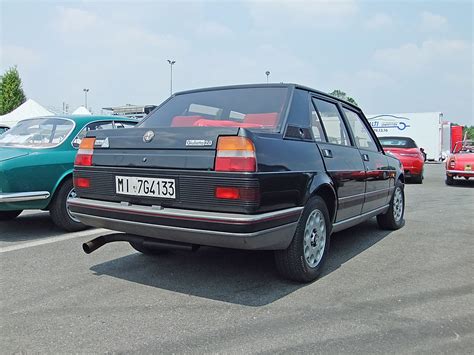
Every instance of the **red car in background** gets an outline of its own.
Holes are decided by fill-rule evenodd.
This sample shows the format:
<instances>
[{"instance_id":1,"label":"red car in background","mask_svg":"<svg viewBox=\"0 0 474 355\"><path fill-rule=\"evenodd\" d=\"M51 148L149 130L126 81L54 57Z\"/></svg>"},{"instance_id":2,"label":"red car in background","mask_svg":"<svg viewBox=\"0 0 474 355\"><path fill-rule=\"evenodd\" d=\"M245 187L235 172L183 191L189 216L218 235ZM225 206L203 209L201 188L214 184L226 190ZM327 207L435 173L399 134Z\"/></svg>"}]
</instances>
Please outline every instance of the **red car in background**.
<instances>
[{"instance_id":1,"label":"red car in background","mask_svg":"<svg viewBox=\"0 0 474 355\"><path fill-rule=\"evenodd\" d=\"M385 152L389 152L401 161L406 178L411 180L416 183L421 184L423 181L423 176L425 156L420 148L418 147L413 139L406 137L387 136L385 137L378 137L383 147Z\"/></svg>"},{"instance_id":2,"label":"red car in background","mask_svg":"<svg viewBox=\"0 0 474 355\"><path fill-rule=\"evenodd\" d=\"M455 145L451 155L448 158L446 162L446 179L445 181L447 185L453 185L455 181L454 178L457 177L463 177L467 179L474 177L474 141L470 140L466 140L461 142L457 142Z\"/></svg>"}]
</instances>

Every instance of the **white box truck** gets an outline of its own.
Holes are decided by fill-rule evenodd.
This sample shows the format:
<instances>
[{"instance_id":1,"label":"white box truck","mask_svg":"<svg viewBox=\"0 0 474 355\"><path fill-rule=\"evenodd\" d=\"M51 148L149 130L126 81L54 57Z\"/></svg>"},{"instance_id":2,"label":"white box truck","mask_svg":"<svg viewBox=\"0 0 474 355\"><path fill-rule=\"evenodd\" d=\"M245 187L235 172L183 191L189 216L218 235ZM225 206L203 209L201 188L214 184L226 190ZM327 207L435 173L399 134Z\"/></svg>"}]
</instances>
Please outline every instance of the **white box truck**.
<instances>
[{"instance_id":1,"label":"white box truck","mask_svg":"<svg viewBox=\"0 0 474 355\"><path fill-rule=\"evenodd\" d=\"M447 124L443 120L443 114L440 112L426 112L422 113L408 113L382 114L366 115L369 121L376 134L380 137L389 136L396 136L409 137L413 139L419 147L424 149L428 160L436 161L440 160L443 151L446 145L444 141L449 138L443 136L443 124Z\"/></svg>"}]
</instances>

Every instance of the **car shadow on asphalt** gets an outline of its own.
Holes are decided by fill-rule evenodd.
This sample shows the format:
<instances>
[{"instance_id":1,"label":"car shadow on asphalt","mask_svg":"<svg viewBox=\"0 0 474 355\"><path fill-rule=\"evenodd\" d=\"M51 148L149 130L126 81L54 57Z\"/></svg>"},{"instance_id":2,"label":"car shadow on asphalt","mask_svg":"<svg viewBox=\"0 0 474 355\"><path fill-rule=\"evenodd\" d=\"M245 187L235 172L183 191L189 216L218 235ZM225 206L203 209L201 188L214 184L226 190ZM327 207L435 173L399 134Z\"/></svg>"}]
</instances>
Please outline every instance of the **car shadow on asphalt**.
<instances>
[{"instance_id":1,"label":"car shadow on asphalt","mask_svg":"<svg viewBox=\"0 0 474 355\"><path fill-rule=\"evenodd\" d=\"M203 247L197 252L172 252L153 257L135 253L116 259L92 266L91 270L97 275L106 275L149 286L181 293L230 303L257 307L269 304L290 294L307 285L295 283L281 279L277 274L274 264L273 253L268 251L246 251ZM371 220L345 231L334 234L329 255L322 278L335 271L342 265L388 236L390 232L378 229L375 220Z\"/></svg>"},{"instance_id":2,"label":"car shadow on asphalt","mask_svg":"<svg viewBox=\"0 0 474 355\"><path fill-rule=\"evenodd\" d=\"M0 222L0 242L14 242L35 240L55 236L63 235L65 232L56 226L55 226L50 217L48 212L38 211L38 213L22 213L20 216L13 220L9 221Z\"/></svg>"},{"instance_id":3,"label":"car shadow on asphalt","mask_svg":"<svg viewBox=\"0 0 474 355\"><path fill-rule=\"evenodd\" d=\"M447 187L452 188L473 188L474 186L474 179L468 179L470 180L462 179L459 178L454 180L454 184Z\"/></svg>"}]
</instances>

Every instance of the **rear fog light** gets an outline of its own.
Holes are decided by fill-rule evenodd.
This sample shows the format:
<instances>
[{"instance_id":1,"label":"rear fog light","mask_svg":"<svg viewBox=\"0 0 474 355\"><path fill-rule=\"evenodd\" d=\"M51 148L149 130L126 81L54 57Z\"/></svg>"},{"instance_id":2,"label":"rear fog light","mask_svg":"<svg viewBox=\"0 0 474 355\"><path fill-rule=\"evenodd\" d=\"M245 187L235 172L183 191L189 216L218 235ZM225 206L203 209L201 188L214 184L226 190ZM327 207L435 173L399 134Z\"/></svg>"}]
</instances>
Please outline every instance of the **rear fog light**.
<instances>
[{"instance_id":1,"label":"rear fog light","mask_svg":"<svg viewBox=\"0 0 474 355\"><path fill-rule=\"evenodd\" d=\"M238 188L230 187L216 187L215 193L215 197L219 199L239 199L240 197L240 192Z\"/></svg>"},{"instance_id":2,"label":"rear fog light","mask_svg":"<svg viewBox=\"0 0 474 355\"><path fill-rule=\"evenodd\" d=\"M254 202L259 200L260 196L258 188L248 188L226 187L216 187L215 192L215 197L219 199L228 199Z\"/></svg>"},{"instance_id":3,"label":"rear fog light","mask_svg":"<svg viewBox=\"0 0 474 355\"><path fill-rule=\"evenodd\" d=\"M88 178L87 178L78 177L74 178L74 187L77 188L89 188L90 186L90 179Z\"/></svg>"}]
</instances>

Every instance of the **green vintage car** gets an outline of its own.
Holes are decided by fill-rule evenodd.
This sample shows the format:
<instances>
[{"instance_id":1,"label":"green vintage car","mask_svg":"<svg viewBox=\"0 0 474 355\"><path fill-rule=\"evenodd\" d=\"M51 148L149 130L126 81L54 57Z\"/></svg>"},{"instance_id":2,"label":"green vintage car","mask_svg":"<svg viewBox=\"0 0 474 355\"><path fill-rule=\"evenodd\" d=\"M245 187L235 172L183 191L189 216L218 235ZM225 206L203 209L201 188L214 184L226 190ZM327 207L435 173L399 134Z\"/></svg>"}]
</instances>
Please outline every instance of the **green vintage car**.
<instances>
[{"instance_id":1,"label":"green vintage car","mask_svg":"<svg viewBox=\"0 0 474 355\"><path fill-rule=\"evenodd\" d=\"M36 209L49 210L52 219L56 225L68 231L78 231L86 227L71 215L66 203L68 198L75 196L72 178L73 166L76 153L82 139L88 131L101 129L130 128L136 124L138 120L115 116L76 116L53 116L33 118L21 121L9 130L0 135L0 221L15 219L24 209Z\"/></svg>"}]
</instances>

